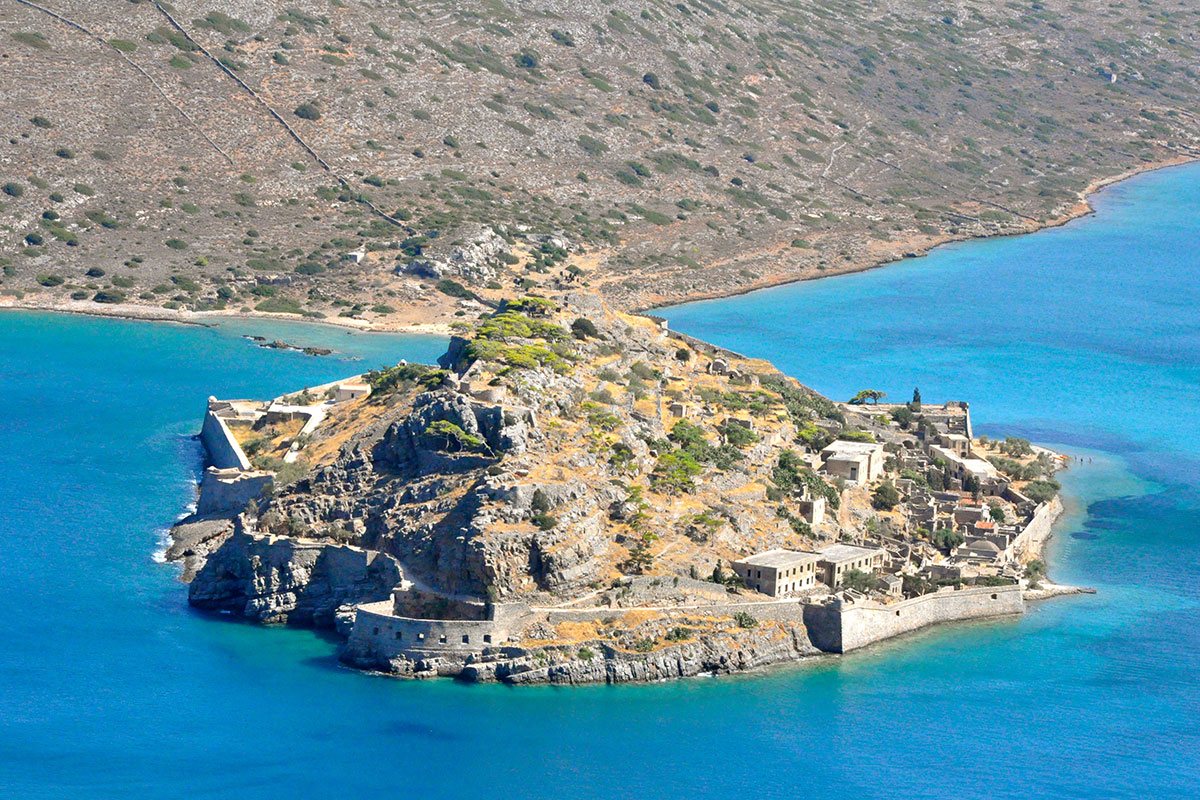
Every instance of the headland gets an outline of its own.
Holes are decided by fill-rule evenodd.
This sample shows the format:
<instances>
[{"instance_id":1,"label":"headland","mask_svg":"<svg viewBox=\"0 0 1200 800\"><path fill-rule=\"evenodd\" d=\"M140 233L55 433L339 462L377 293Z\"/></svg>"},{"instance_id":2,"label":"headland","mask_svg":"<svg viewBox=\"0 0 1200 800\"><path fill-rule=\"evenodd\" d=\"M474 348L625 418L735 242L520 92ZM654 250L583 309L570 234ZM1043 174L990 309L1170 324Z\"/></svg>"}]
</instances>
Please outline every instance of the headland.
<instances>
[{"instance_id":1,"label":"headland","mask_svg":"<svg viewBox=\"0 0 1200 800\"><path fill-rule=\"evenodd\" d=\"M1041 547L1061 509L1054 474L1065 460L1022 439L975 437L967 403L884 403L880 392L865 390L848 402L834 402L759 361L671 331L660 320L614 312L594 293L568 291L514 300L472 322L460 323L439 368L405 363L266 401L210 399L201 434L209 459L196 514L175 527L169 557L183 562L192 606L269 624L299 624L331 629L345 638L340 658L360 668L409 677L445 676L510 684L624 682L737 672L829 653L844 653L936 623L1022 613L1027 599L1046 595Z\"/></svg>"}]
</instances>

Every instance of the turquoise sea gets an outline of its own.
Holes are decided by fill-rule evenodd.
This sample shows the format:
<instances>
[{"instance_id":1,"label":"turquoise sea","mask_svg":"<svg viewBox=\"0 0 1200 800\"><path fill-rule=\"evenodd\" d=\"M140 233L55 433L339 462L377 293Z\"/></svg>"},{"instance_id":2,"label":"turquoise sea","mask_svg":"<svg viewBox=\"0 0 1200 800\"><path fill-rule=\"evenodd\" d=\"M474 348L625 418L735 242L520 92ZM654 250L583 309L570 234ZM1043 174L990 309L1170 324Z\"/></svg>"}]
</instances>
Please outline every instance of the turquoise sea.
<instances>
[{"instance_id":1,"label":"turquoise sea","mask_svg":"<svg viewBox=\"0 0 1200 800\"><path fill-rule=\"evenodd\" d=\"M251 628L190 612L175 568L155 561L163 530L191 499L200 455L193 439L206 396L269 396L402 358L430 360L443 344L431 338L353 334L327 327L232 321L214 329L14 312L0 314L0 794L12 798L473 797L555 798L692 797L1108 798L1196 796L1200 775L1200 430L1194 404L1200 393L1200 167L1188 166L1133 179L1097 197L1097 215L1036 235L955 245L881 270L666 310L674 327L748 354L769 358L805 382L838 398L871 387L905 400L918 385L925 400L970 399L980 432L1021 435L1064 447L1084 460L1063 477L1070 508L1050 551L1054 578L1098 587L1098 595L1049 601L1019 619L938 628L854 654L748 676L644 686L515 689L378 678L339 668L332 643L308 631ZM243 332L336 348L338 356L320 358L256 348Z\"/></svg>"}]
</instances>

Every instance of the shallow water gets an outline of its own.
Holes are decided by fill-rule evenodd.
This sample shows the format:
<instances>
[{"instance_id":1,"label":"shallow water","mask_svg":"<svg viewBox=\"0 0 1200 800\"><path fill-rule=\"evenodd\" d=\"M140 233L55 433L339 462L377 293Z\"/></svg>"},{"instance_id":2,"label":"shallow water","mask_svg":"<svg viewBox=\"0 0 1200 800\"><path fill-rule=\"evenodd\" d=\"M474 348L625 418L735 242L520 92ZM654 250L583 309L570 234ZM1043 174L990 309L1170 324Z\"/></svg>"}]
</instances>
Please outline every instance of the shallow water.
<instances>
[{"instance_id":1,"label":"shallow water","mask_svg":"<svg viewBox=\"0 0 1200 800\"><path fill-rule=\"evenodd\" d=\"M352 334L328 327L233 321L214 329L23 313L0 314L0 614L6 639L0 651L0 795L27 798L346 796L652 797L826 794L869 797L1112 797L1193 795L1200 772L1200 641L1197 461L1200 432L1190 412L1198 389L1197 234L1200 230L1200 168L1186 167L1139 178L1103 193L1094 217L1032 236L959 245L887 269L666 311L675 328L775 362L819 390L841 397L873 387L905 400L917 384L926 401L969 398L980 432L1023 434L1088 459L1064 476L1069 511L1050 547L1054 578L1097 586L1099 595L1046 602L1021 618L937 628L857 653L757 675L646 686L510 689L448 682L408 683L339 668L331 643L309 632L233 624L189 611L175 568L153 561L161 531L192 497L199 452L193 439L207 395L264 397L397 360L431 360L443 344L432 338ZM260 349L240 337L244 331L340 351L328 359Z\"/></svg>"}]
</instances>

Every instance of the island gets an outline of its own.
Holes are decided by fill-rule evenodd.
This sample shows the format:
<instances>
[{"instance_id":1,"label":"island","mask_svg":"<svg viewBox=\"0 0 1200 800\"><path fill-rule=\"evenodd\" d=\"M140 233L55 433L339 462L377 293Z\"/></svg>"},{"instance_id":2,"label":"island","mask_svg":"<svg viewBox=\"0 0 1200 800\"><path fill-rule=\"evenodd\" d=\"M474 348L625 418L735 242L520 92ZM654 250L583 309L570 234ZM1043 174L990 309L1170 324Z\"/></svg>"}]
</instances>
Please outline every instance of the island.
<instances>
[{"instance_id":1,"label":"island","mask_svg":"<svg viewBox=\"0 0 1200 800\"><path fill-rule=\"evenodd\" d=\"M339 658L356 667L394 675L527 684L619 683L737 672L828 653L844 653L936 623L1020 614L1029 599L1075 589L1047 583L1041 550L1062 507L1054 475L1066 459L1023 439L974 436L968 403L886 403L882 392L866 389L845 403L825 398L769 365L669 330L661 319L612 311L596 293L568 291L511 300L459 327L438 367L403 363L264 402L210 398L201 433L208 460L195 513L174 527L168 557L183 563L192 606L260 623L313 626L334 631L343 639Z\"/></svg>"}]
</instances>

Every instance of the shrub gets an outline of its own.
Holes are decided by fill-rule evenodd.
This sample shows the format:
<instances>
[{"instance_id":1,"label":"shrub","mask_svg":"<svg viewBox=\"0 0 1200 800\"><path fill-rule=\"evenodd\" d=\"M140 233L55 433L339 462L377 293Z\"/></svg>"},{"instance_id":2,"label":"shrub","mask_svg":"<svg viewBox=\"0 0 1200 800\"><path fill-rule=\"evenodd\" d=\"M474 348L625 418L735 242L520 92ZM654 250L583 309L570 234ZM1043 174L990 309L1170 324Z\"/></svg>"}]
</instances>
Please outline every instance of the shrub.
<instances>
[{"instance_id":1,"label":"shrub","mask_svg":"<svg viewBox=\"0 0 1200 800\"><path fill-rule=\"evenodd\" d=\"M889 481L884 481L872 494L871 501L874 508L881 510L890 510L900 503L901 499L899 492L893 484Z\"/></svg>"},{"instance_id":2,"label":"shrub","mask_svg":"<svg viewBox=\"0 0 1200 800\"><path fill-rule=\"evenodd\" d=\"M10 34L13 39L21 43L36 49L45 50L50 49L50 45L47 39L41 33L26 31L18 31Z\"/></svg>"},{"instance_id":3,"label":"shrub","mask_svg":"<svg viewBox=\"0 0 1200 800\"><path fill-rule=\"evenodd\" d=\"M740 611L734 614L733 618L739 627L748 629L756 627L758 624L758 620L746 612Z\"/></svg>"},{"instance_id":4,"label":"shrub","mask_svg":"<svg viewBox=\"0 0 1200 800\"><path fill-rule=\"evenodd\" d=\"M125 53L131 53L137 50L137 44L129 40L115 38L109 41L110 45L119 51Z\"/></svg>"},{"instance_id":5,"label":"shrub","mask_svg":"<svg viewBox=\"0 0 1200 800\"><path fill-rule=\"evenodd\" d=\"M173 238L166 240L165 244L168 248L181 251L188 249L188 243L187 242L177 238Z\"/></svg>"},{"instance_id":6,"label":"shrub","mask_svg":"<svg viewBox=\"0 0 1200 800\"><path fill-rule=\"evenodd\" d=\"M686 347L681 347L676 351L675 356L676 360L682 362L686 362L690 360L691 356L691 351Z\"/></svg>"},{"instance_id":7,"label":"shrub","mask_svg":"<svg viewBox=\"0 0 1200 800\"><path fill-rule=\"evenodd\" d=\"M547 531L556 527L558 523L557 517L545 513L532 516L532 521L540 530Z\"/></svg>"},{"instance_id":8,"label":"shrub","mask_svg":"<svg viewBox=\"0 0 1200 800\"><path fill-rule=\"evenodd\" d=\"M41 285L47 287L53 287L61 285L65 282L62 276L43 274L36 277L36 281Z\"/></svg>"},{"instance_id":9,"label":"shrub","mask_svg":"<svg viewBox=\"0 0 1200 800\"><path fill-rule=\"evenodd\" d=\"M608 151L608 146L603 142L587 134L583 134L578 137L577 142L580 147L588 154L594 156L598 156Z\"/></svg>"},{"instance_id":10,"label":"shrub","mask_svg":"<svg viewBox=\"0 0 1200 800\"><path fill-rule=\"evenodd\" d=\"M1046 565L1041 559L1035 559L1026 564L1026 574L1030 588L1039 588L1041 579L1046 576Z\"/></svg>"},{"instance_id":11,"label":"shrub","mask_svg":"<svg viewBox=\"0 0 1200 800\"><path fill-rule=\"evenodd\" d=\"M21 184L13 182L7 182L0 189L5 194L12 197L17 198L21 197L24 193L24 189Z\"/></svg>"},{"instance_id":12,"label":"shrub","mask_svg":"<svg viewBox=\"0 0 1200 800\"><path fill-rule=\"evenodd\" d=\"M319 120L322 116L319 108L317 104L313 102L305 102L296 107L293 112L296 116L302 119L314 121Z\"/></svg>"},{"instance_id":13,"label":"shrub","mask_svg":"<svg viewBox=\"0 0 1200 800\"><path fill-rule=\"evenodd\" d=\"M540 56L536 51L529 48L524 48L513 56L514 60L518 67L531 70L536 69L540 64Z\"/></svg>"},{"instance_id":14,"label":"shrub","mask_svg":"<svg viewBox=\"0 0 1200 800\"><path fill-rule=\"evenodd\" d=\"M576 339L597 338L599 335L597 328L590 320L580 317L575 320L571 325L571 331Z\"/></svg>"},{"instance_id":15,"label":"shrub","mask_svg":"<svg viewBox=\"0 0 1200 800\"><path fill-rule=\"evenodd\" d=\"M948 550L962 544L965 540L965 536L961 533L955 530L945 529L936 529L930 536L931 543L936 547L943 550Z\"/></svg>"},{"instance_id":16,"label":"shrub","mask_svg":"<svg viewBox=\"0 0 1200 800\"><path fill-rule=\"evenodd\" d=\"M437 290L451 297L464 298L471 298L473 293L460 283L451 279L441 279L436 286Z\"/></svg>"},{"instance_id":17,"label":"shrub","mask_svg":"<svg viewBox=\"0 0 1200 800\"><path fill-rule=\"evenodd\" d=\"M1038 503L1048 502L1055 497L1061 488L1061 484L1054 480L1050 479L1042 479L1028 482L1022 490L1023 494Z\"/></svg>"},{"instance_id":18,"label":"shrub","mask_svg":"<svg viewBox=\"0 0 1200 800\"><path fill-rule=\"evenodd\" d=\"M31 123L36 127L44 129L49 129L53 127L52 122L43 116L38 115L31 118Z\"/></svg>"},{"instance_id":19,"label":"shrub","mask_svg":"<svg viewBox=\"0 0 1200 800\"><path fill-rule=\"evenodd\" d=\"M286 298L268 298L259 303L255 306L255 310L262 312L277 313L302 314L303 310L298 302L292 299Z\"/></svg>"},{"instance_id":20,"label":"shrub","mask_svg":"<svg viewBox=\"0 0 1200 800\"><path fill-rule=\"evenodd\" d=\"M115 290L102 290L96 293L92 299L97 303L116 304L125 302L127 296L123 291Z\"/></svg>"},{"instance_id":21,"label":"shrub","mask_svg":"<svg viewBox=\"0 0 1200 800\"><path fill-rule=\"evenodd\" d=\"M648 84L652 89L658 90L662 88L661 82L658 76L654 73L645 73L642 78L643 83Z\"/></svg>"}]
</instances>

